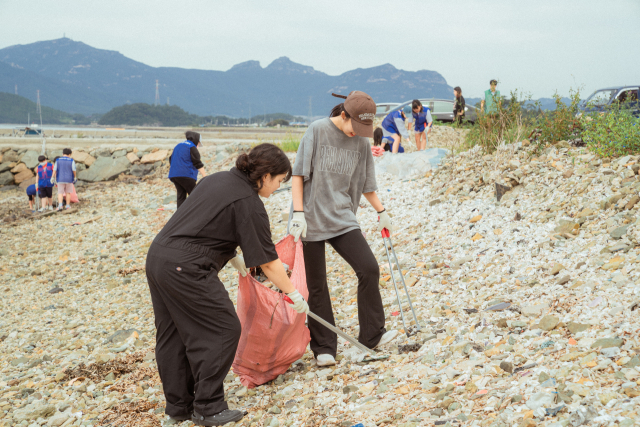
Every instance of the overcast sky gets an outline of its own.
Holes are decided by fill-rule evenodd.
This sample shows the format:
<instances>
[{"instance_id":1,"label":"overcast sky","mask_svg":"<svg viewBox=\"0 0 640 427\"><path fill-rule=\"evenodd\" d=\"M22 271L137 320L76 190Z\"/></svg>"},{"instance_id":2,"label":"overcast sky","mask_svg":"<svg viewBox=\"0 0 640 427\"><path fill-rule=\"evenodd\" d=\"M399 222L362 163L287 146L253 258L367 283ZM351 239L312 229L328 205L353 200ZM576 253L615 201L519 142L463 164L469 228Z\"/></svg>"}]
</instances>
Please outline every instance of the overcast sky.
<instances>
[{"instance_id":1,"label":"overcast sky","mask_svg":"<svg viewBox=\"0 0 640 427\"><path fill-rule=\"evenodd\" d=\"M203 69L226 70L235 64L249 60L258 60L263 67L278 57L287 56L294 61L334 75L356 68L365 68L388 63L405 70L433 70L441 73L451 86L461 86L466 97L479 97L493 77L498 79L503 94L517 88L536 97L550 97L556 90L564 95L577 86L589 93L597 88L622 84L640 84L640 0L538 0L529 2L509 0L404 1L374 0L361 1L251 0L161 0L149 1L127 0L92 1L82 0L0 0L0 48L66 36L98 48L118 51L128 57L152 66L171 66Z\"/></svg>"}]
</instances>

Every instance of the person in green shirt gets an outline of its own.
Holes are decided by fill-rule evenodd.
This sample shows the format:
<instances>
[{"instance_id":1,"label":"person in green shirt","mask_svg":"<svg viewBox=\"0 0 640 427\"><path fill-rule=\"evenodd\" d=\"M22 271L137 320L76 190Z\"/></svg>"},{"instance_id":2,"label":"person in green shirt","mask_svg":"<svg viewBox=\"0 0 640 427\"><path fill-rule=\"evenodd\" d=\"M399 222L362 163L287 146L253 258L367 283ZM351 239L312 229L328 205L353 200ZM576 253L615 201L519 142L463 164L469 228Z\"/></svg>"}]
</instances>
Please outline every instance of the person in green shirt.
<instances>
[{"instance_id":1,"label":"person in green shirt","mask_svg":"<svg viewBox=\"0 0 640 427\"><path fill-rule=\"evenodd\" d=\"M484 92L484 98L481 102L481 111L485 113L492 114L497 113L497 104L500 99L500 92L496 89L498 81L493 78L490 82L490 89Z\"/></svg>"}]
</instances>

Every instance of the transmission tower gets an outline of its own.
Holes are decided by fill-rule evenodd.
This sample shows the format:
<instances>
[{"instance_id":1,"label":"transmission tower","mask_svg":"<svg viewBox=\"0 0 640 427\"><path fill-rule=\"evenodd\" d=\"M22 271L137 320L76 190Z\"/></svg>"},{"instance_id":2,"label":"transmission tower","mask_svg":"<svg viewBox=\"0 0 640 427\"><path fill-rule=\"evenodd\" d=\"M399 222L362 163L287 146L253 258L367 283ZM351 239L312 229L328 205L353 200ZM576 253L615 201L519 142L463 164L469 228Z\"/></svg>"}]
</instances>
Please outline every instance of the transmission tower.
<instances>
[{"instance_id":1,"label":"transmission tower","mask_svg":"<svg viewBox=\"0 0 640 427\"><path fill-rule=\"evenodd\" d=\"M311 123L312 119L312 97L309 97L309 109L308 118L308 122Z\"/></svg>"},{"instance_id":2,"label":"transmission tower","mask_svg":"<svg viewBox=\"0 0 640 427\"><path fill-rule=\"evenodd\" d=\"M41 91L37 90L37 99L36 114L38 114L41 116L42 113L41 108L40 96L40 92Z\"/></svg>"},{"instance_id":3,"label":"transmission tower","mask_svg":"<svg viewBox=\"0 0 640 427\"><path fill-rule=\"evenodd\" d=\"M159 106L160 101L159 90L159 80L156 80L156 84L155 101L155 106Z\"/></svg>"},{"instance_id":4,"label":"transmission tower","mask_svg":"<svg viewBox=\"0 0 640 427\"><path fill-rule=\"evenodd\" d=\"M170 106L170 99L171 98L167 97L167 106Z\"/></svg>"},{"instance_id":5,"label":"transmission tower","mask_svg":"<svg viewBox=\"0 0 640 427\"><path fill-rule=\"evenodd\" d=\"M18 95L18 86L19 85L15 84L15 95Z\"/></svg>"}]
</instances>

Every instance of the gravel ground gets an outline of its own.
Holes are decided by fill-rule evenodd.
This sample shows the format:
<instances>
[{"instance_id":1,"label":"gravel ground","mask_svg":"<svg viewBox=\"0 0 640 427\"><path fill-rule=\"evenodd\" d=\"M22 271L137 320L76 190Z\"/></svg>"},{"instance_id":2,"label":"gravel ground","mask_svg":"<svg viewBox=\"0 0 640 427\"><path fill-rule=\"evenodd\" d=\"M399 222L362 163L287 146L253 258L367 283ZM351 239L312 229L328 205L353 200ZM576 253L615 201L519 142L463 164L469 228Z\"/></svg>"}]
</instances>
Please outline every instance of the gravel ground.
<instances>
[{"instance_id":1,"label":"gravel ground","mask_svg":"<svg viewBox=\"0 0 640 427\"><path fill-rule=\"evenodd\" d=\"M378 177L380 197L394 220L393 240L421 327L416 335L406 336L381 238L375 229L376 214L363 200L357 216L381 266L381 290L387 314L387 328L401 330L399 337L380 351L378 360L365 361L340 339L338 366L318 369L309 351L285 374L263 386L247 390L231 372L225 385L230 405L250 412L237 426L319 425L462 425L635 426L640 399L639 295L638 192L638 157L599 160L582 149L567 148L564 143L536 154L528 144L506 147L490 157L474 150L448 157L441 168L418 179L403 182L390 175ZM16 216L0 224L0 314L0 425L104 425L157 426L165 423L164 399L155 364L153 315L144 273L145 256L151 241L175 209L173 185L157 175L144 181L122 181L83 187L79 192L81 203L69 212L42 217ZM344 261L328 248L328 271L337 324L348 333L357 336L356 278ZM275 242L286 233L282 213L290 204L290 192L285 190L265 200ZM13 190L0 192L0 212L15 212L27 204L25 195ZM219 275L235 301L238 275L228 266ZM228 169L231 159L214 166L205 154L208 170ZM416 330L407 302L403 299L406 321ZM497 202L496 183L510 190Z\"/></svg>"}]
</instances>

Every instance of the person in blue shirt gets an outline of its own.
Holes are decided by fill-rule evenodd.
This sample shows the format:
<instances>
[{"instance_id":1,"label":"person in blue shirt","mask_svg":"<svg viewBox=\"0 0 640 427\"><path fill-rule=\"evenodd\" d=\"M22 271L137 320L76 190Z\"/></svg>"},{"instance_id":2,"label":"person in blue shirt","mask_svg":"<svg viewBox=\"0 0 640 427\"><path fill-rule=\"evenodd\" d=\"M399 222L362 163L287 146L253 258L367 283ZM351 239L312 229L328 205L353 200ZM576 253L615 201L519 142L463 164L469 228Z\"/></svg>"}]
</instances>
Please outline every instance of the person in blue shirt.
<instances>
[{"instance_id":1,"label":"person in blue shirt","mask_svg":"<svg viewBox=\"0 0 640 427\"><path fill-rule=\"evenodd\" d=\"M39 164L37 167L37 172L38 178L36 184L36 189L38 192L41 199L41 208L38 212L42 212L46 210L53 210L52 194L54 185L51 180L54 175L54 169L53 165L49 163L47 159L43 154L38 157Z\"/></svg>"},{"instance_id":2,"label":"person in blue shirt","mask_svg":"<svg viewBox=\"0 0 640 427\"><path fill-rule=\"evenodd\" d=\"M58 211L62 210L64 194L66 196L66 209L70 209L70 201L71 195L74 191L74 185L77 181L76 162L70 157L72 153L72 149L66 148L63 151L63 156L58 158L55 163L53 170L54 174L54 178L57 183L58 191Z\"/></svg>"},{"instance_id":3,"label":"person in blue shirt","mask_svg":"<svg viewBox=\"0 0 640 427\"><path fill-rule=\"evenodd\" d=\"M391 153L404 153L404 149L400 150L401 146L401 138L403 137L408 140L409 136L405 124L406 117L403 111L397 110L388 114L383 121L381 125L383 133L383 142L391 142Z\"/></svg>"},{"instance_id":4,"label":"person in blue shirt","mask_svg":"<svg viewBox=\"0 0 640 427\"><path fill-rule=\"evenodd\" d=\"M412 105L412 113L414 120L414 127L417 151L425 150L427 145L428 137L432 128L433 120L430 111L428 107L425 109L419 100L413 100Z\"/></svg>"},{"instance_id":5,"label":"person in blue shirt","mask_svg":"<svg viewBox=\"0 0 640 427\"><path fill-rule=\"evenodd\" d=\"M36 212L35 211L35 202L35 197L37 193L36 186L36 184L32 184L27 187L26 192L27 195L29 200L29 207L32 213Z\"/></svg>"},{"instance_id":6,"label":"person in blue shirt","mask_svg":"<svg viewBox=\"0 0 640 427\"><path fill-rule=\"evenodd\" d=\"M201 146L200 141L200 134L192 131L187 131L185 134L186 140L176 145L169 159L170 165L169 177L170 181L174 183L177 191L177 207L179 208L186 199L187 195L191 194L196 185L196 181L198 176L198 171L203 177L207 176L197 148Z\"/></svg>"},{"instance_id":7,"label":"person in blue shirt","mask_svg":"<svg viewBox=\"0 0 640 427\"><path fill-rule=\"evenodd\" d=\"M373 145L382 147L386 152L391 152L393 145L394 141L392 137L385 137L382 128L378 127L374 130L373 138L374 142ZM404 153L404 148L400 145L397 152L400 153Z\"/></svg>"}]
</instances>

